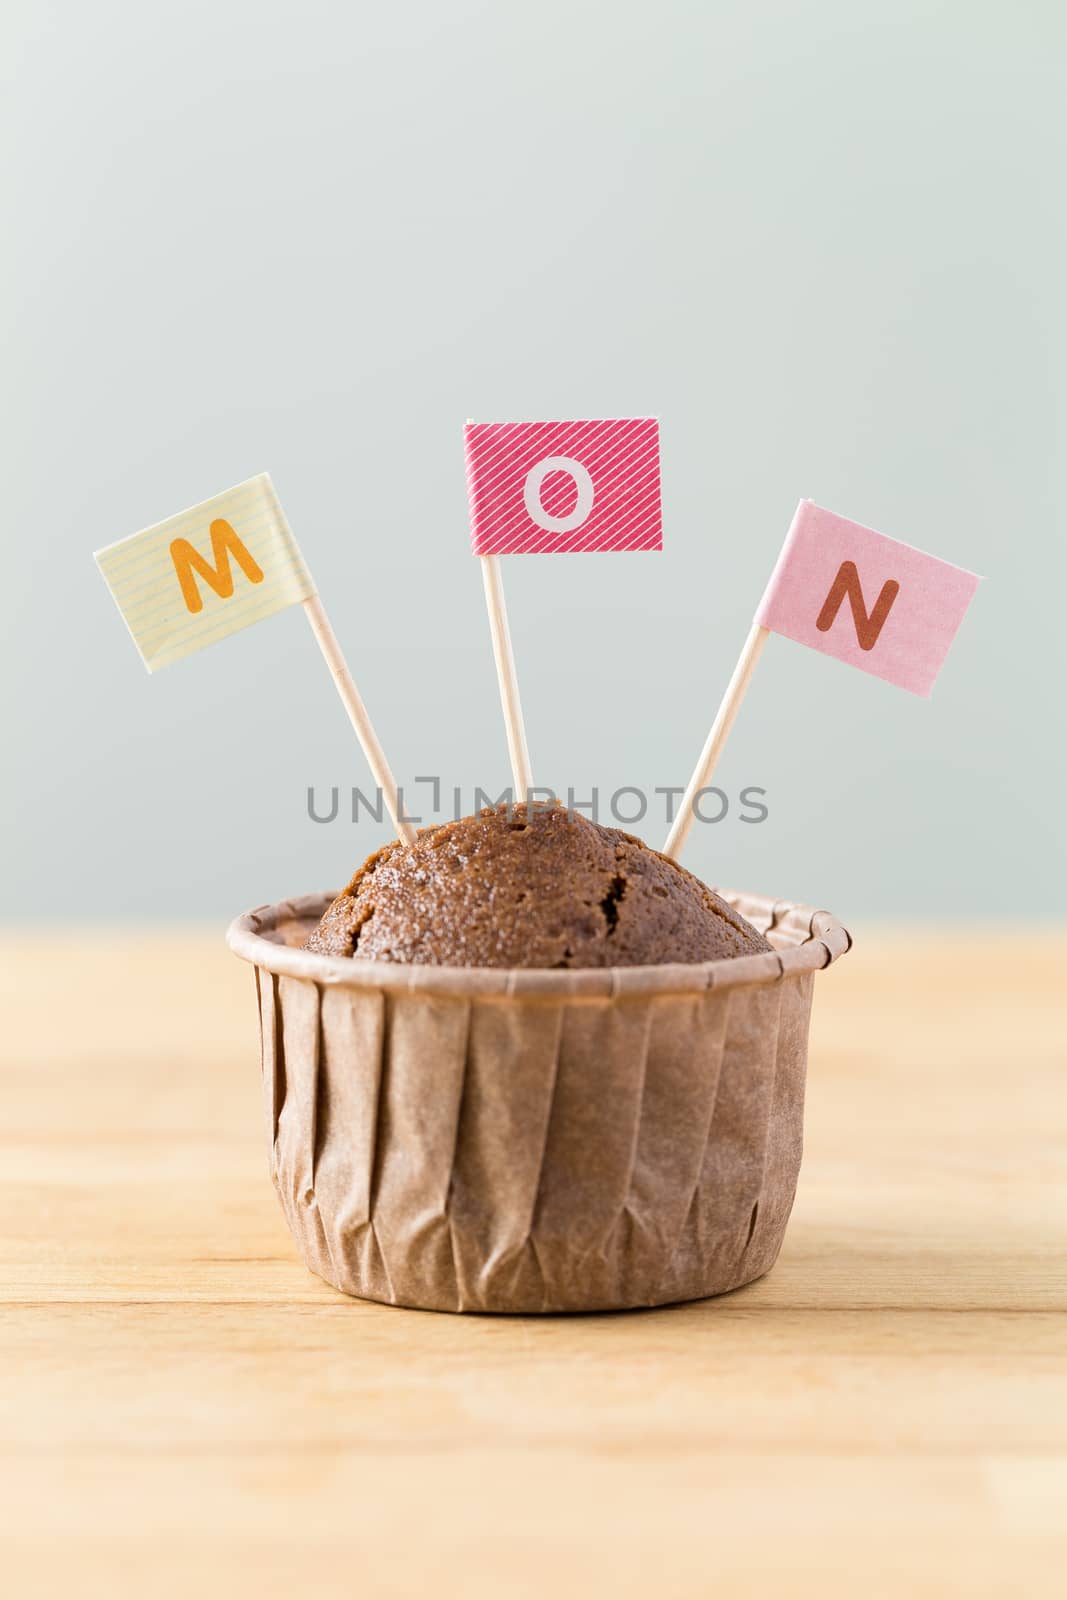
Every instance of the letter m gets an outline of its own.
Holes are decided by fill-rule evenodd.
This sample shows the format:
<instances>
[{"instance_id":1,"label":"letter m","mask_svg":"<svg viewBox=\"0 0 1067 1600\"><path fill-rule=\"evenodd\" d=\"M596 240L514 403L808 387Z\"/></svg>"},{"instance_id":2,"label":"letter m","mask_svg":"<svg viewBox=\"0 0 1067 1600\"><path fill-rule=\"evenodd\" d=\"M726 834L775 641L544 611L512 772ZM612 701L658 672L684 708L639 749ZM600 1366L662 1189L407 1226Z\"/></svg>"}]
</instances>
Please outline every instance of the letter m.
<instances>
[{"instance_id":1,"label":"letter m","mask_svg":"<svg viewBox=\"0 0 1067 1600\"><path fill-rule=\"evenodd\" d=\"M849 601L858 641L862 650L869 651L874 648L900 589L900 584L892 579L885 581L871 612L867 612L857 567L851 560L842 562L816 621L817 630L825 632L829 631L845 598Z\"/></svg>"},{"instance_id":2,"label":"letter m","mask_svg":"<svg viewBox=\"0 0 1067 1600\"><path fill-rule=\"evenodd\" d=\"M220 598L230 598L234 592L234 581L230 563L231 552L248 580L255 585L263 580L264 573L227 520L217 519L210 524L212 557L210 562L185 538L177 538L170 544L170 553L188 612L195 614L203 609L203 601L194 574L198 574Z\"/></svg>"}]
</instances>

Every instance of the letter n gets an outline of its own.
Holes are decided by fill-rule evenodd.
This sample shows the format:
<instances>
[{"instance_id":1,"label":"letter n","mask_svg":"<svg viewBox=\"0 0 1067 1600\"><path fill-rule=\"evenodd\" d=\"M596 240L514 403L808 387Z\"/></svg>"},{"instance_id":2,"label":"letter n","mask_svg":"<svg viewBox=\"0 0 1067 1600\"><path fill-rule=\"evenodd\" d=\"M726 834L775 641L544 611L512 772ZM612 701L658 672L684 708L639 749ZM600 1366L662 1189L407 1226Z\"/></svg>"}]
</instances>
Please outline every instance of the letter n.
<instances>
[{"instance_id":1,"label":"letter n","mask_svg":"<svg viewBox=\"0 0 1067 1600\"><path fill-rule=\"evenodd\" d=\"M825 632L830 629L845 598L849 601L859 646L866 652L874 648L900 589L900 584L892 579L885 581L871 612L867 612L857 567L851 560L842 562L816 621L817 630Z\"/></svg>"},{"instance_id":2,"label":"letter n","mask_svg":"<svg viewBox=\"0 0 1067 1600\"><path fill-rule=\"evenodd\" d=\"M249 581L256 585L263 580L264 573L227 520L217 519L210 524L212 558L210 562L185 538L177 538L170 544L170 552L188 612L195 614L203 609L203 601L194 574L198 574L220 598L230 598L234 592L234 581L230 564L231 553Z\"/></svg>"}]
</instances>

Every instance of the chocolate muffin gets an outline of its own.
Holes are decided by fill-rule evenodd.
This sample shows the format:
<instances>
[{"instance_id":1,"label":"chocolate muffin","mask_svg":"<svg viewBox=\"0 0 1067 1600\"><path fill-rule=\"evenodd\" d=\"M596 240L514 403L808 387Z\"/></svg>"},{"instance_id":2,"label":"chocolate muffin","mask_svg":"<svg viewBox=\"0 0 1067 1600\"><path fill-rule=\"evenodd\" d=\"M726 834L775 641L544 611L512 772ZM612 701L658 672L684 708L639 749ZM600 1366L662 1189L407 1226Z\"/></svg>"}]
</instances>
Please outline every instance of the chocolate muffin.
<instances>
[{"instance_id":1,"label":"chocolate muffin","mask_svg":"<svg viewBox=\"0 0 1067 1600\"><path fill-rule=\"evenodd\" d=\"M554 803L495 808L421 832L413 844L391 843L370 857L328 909L304 945L308 951L363 960L466 967L583 968L702 962L768 951L769 943L720 897L684 869L630 834L597 824Z\"/></svg>"}]
</instances>

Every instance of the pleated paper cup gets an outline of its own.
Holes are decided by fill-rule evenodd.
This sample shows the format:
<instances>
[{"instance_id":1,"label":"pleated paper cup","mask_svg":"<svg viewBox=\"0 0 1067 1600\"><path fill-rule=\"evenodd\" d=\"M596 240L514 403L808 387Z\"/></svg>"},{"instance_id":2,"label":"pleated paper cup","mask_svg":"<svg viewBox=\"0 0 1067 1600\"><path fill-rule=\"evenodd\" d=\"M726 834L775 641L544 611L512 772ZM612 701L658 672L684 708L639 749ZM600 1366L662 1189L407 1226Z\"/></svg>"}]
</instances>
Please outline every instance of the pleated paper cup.
<instances>
[{"instance_id":1,"label":"pleated paper cup","mask_svg":"<svg viewBox=\"0 0 1067 1600\"><path fill-rule=\"evenodd\" d=\"M231 924L229 946L256 969L270 1171L291 1231L307 1267L345 1293L399 1305L453 1311L536 1313L644 1307L715 1295L767 1273L779 1254L800 1167L808 1028L814 975L850 948L849 934L829 913L749 895L726 896L773 944L772 952L700 964L578 970L497 970L391 964L322 956L297 948L334 897L315 895L249 912Z\"/></svg>"}]
</instances>

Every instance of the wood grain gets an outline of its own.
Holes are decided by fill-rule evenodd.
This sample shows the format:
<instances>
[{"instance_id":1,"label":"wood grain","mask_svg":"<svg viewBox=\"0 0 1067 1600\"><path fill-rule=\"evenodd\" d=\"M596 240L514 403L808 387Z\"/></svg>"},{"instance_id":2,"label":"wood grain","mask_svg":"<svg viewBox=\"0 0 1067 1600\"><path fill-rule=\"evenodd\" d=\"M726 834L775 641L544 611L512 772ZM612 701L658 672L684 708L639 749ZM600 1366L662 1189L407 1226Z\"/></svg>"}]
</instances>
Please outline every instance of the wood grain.
<instances>
[{"instance_id":1,"label":"wood grain","mask_svg":"<svg viewBox=\"0 0 1067 1600\"><path fill-rule=\"evenodd\" d=\"M0 966L0 1525L5 1590L14 1594L303 1595L313 1589L391 1596L839 1596L1060 1595L1067 1549L1067 1317L1063 973L1067 935L870 934L861 929L856 951L817 984L805 1168L783 1256L766 1280L724 1299L648 1313L568 1319L455 1318L349 1302L306 1273L295 1258L266 1176L250 975L208 934L8 939Z\"/></svg>"}]
</instances>

